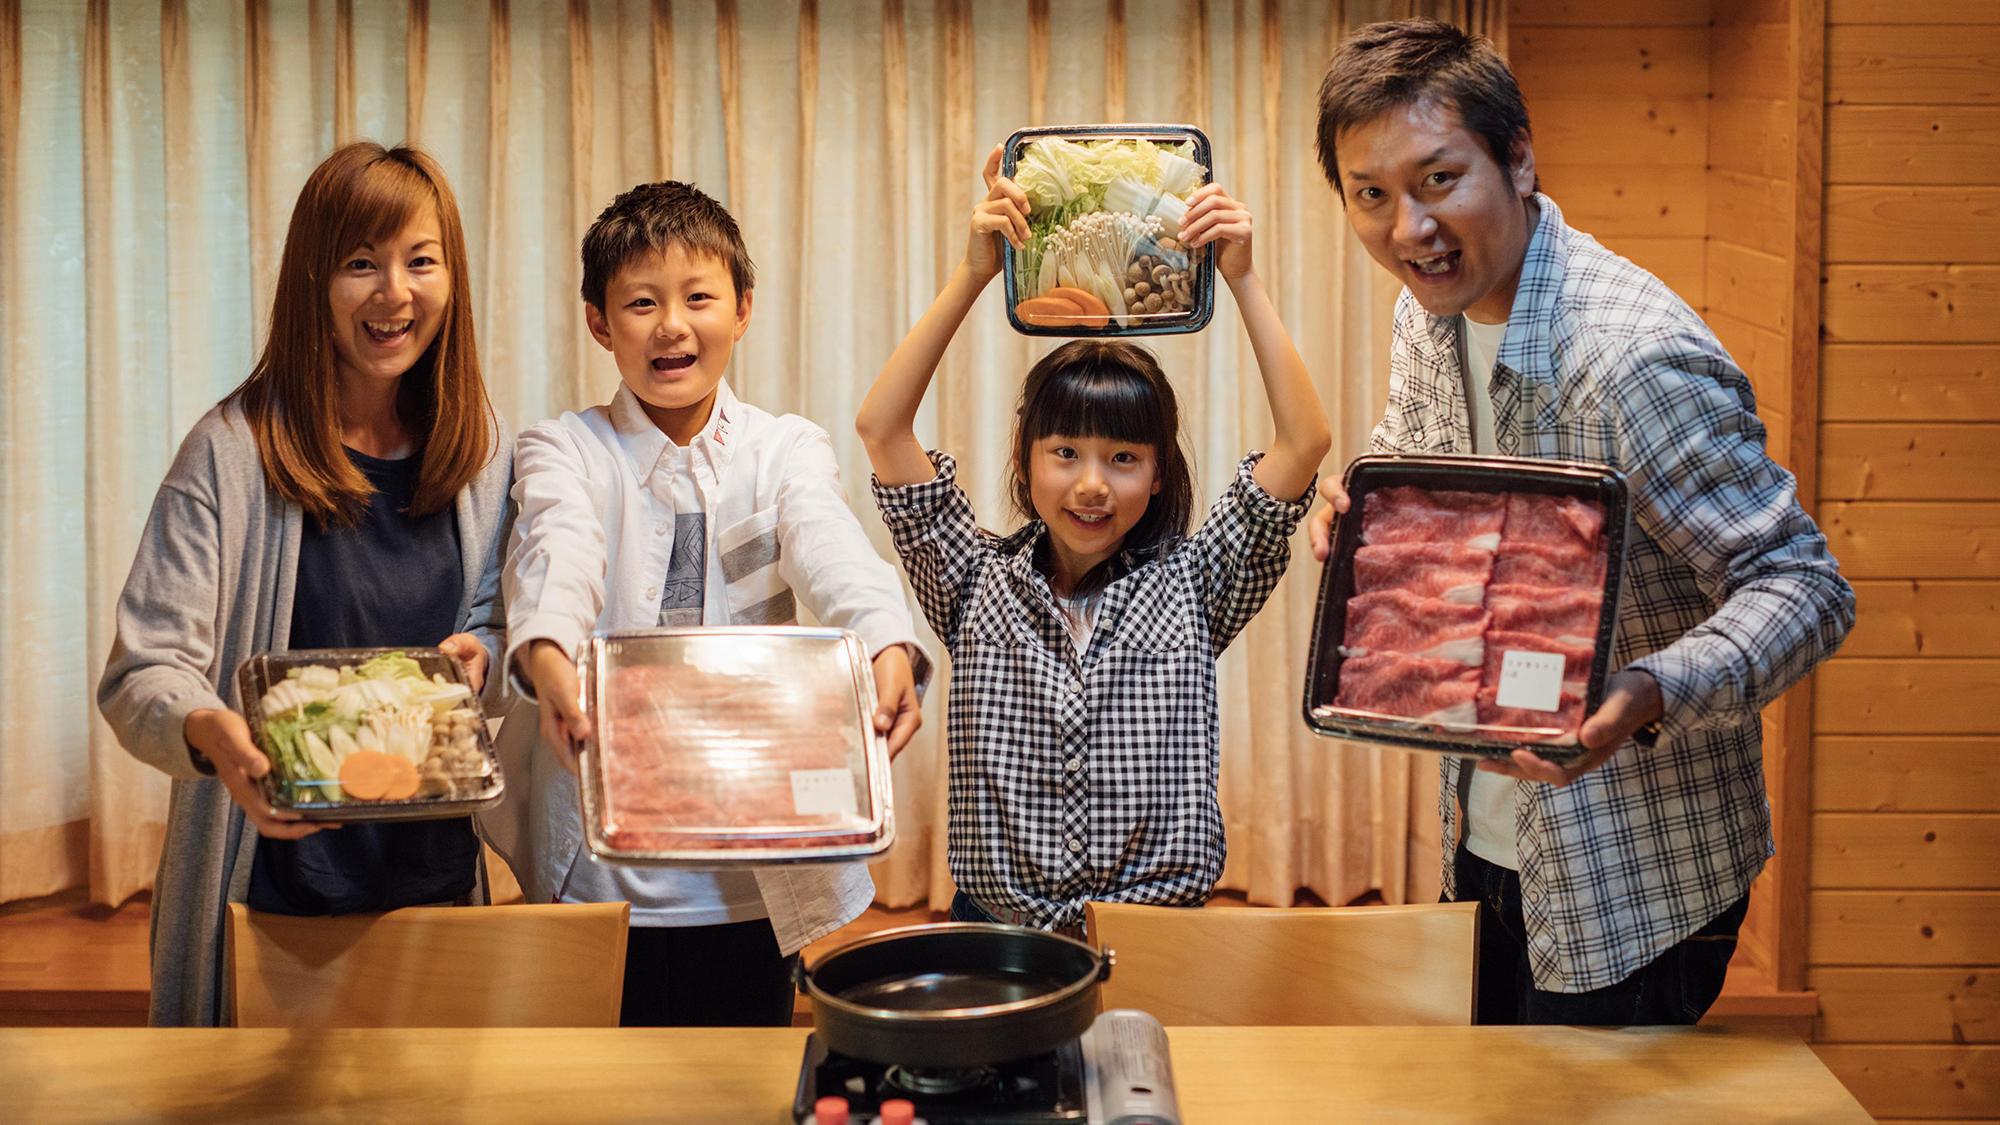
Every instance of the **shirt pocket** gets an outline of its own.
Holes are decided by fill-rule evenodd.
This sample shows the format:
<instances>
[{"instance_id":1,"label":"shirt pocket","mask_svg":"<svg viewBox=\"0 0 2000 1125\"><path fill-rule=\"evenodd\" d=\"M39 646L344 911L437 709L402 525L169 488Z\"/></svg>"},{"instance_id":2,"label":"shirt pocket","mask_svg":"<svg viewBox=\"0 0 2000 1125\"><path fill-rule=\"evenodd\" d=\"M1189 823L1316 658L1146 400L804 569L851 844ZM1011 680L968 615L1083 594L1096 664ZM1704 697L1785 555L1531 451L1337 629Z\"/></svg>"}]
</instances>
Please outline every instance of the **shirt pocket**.
<instances>
[{"instance_id":1,"label":"shirt pocket","mask_svg":"<svg viewBox=\"0 0 2000 1125\"><path fill-rule=\"evenodd\" d=\"M1201 603L1192 588L1163 574L1156 576L1157 588L1125 606L1116 635L1109 638L1091 674L1094 751L1152 764L1147 771L1184 769L1206 740L1214 672ZM1162 785L1161 793L1179 793L1178 782Z\"/></svg>"},{"instance_id":2,"label":"shirt pocket","mask_svg":"<svg viewBox=\"0 0 2000 1125\"><path fill-rule=\"evenodd\" d=\"M716 542L730 623L740 625L790 625L797 621L796 601L780 570L782 547L779 532L779 507L774 504L718 532Z\"/></svg>"}]
</instances>

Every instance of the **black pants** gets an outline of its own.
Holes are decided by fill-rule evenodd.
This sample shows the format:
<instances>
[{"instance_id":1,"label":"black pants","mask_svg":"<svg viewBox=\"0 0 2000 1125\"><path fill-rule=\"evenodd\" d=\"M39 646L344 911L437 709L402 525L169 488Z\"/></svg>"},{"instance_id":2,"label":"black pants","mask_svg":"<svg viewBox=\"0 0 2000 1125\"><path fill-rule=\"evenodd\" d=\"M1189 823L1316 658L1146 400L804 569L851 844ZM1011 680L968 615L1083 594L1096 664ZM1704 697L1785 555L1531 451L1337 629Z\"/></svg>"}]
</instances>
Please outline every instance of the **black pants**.
<instances>
[{"instance_id":1,"label":"black pants","mask_svg":"<svg viewBox=\"0 0 2000 1125\"><path fill-rule=\"evenodd\" d=\"M793 971L799 955L782 956L770 921L761 920L696 927L634 926L629 930L620 1024L626 1026L791 1026L795 991Z\"/></svg>"},{"instance_id":2,"label":"black pants","mask_svg":"<svg viewBox=\"0 0 2000 1125\"><path fill-rule=\"evenodd\" d=\"M1455 856L1456 900L1481 903L1475 1023L1484 1024L1673 1025L1696 1023L1718 997L1748 904L1747 895L1699 930L1616 984L1583 993L1550 992L1533 987L1525 939L1518 873L1490 863L1460 847Z\"/></svg>"}]
</instances>

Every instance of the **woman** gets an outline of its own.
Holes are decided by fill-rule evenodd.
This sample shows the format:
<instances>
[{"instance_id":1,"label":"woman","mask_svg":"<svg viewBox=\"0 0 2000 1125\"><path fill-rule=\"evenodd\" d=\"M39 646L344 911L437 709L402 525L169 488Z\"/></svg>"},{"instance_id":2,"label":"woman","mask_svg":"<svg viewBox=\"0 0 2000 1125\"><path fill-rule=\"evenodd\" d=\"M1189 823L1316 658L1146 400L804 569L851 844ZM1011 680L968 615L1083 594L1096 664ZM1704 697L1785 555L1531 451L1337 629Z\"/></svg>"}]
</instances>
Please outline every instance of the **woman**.
<instances>
[{"instance_id":1,"label":"woman","mask_svg":"<svg viewBox=\"0 0 2000 1125\"><path fill-rule=\"evenodd\" d=\"M291 914L332 914L471 898L480 850L468 820L350 825L328 832L268 805L256 783L270 768L236 711L235 672L242 660L264 651L356 645L439 646L461 658L480 690L503 628L498 591L512 442L488 403L476 356L463 231L454 198L437 164L422 152L358 142L333 153L309 178L295 207L282 258L267 346L248 379L193 427L160 489L116 613L116 636L97 702L124 747L176 779L153 901L151 1023L210 1026L225 1022L221 968L228 901Z\"/></svg>"}]
</instances>

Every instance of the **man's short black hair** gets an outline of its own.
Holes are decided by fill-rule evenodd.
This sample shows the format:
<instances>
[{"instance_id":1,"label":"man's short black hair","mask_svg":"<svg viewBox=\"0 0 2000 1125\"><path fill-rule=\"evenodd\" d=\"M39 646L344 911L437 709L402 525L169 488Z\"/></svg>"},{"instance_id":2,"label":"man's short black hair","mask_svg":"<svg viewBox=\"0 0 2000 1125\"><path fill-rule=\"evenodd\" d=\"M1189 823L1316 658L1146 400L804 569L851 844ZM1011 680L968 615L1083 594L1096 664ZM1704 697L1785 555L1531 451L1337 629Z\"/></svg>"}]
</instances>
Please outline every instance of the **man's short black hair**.
<instances>
[{"instance_id":1,"label":"man's short black hair","mask_svg":"<svg viewBox=\"0 0 2000 1125\"><path fill-rule=\"evenodd\" d=\"M1391 110L1428 100L1454 110L1465 127L1485 140L1497 164L1510 168L1514 143L1531 135L1527 107L1514 77L1489 40L1437 19L1419 18L1369 24L1354 31L1338 47L1320 87L1317 130L1317 153L1328 181L1345 202L1336 154L1338 136Z\"/></svg>"},{"instance_id":2,"label":"man's short black hair","mask_svg":"<svg viewBox=\"0 0 2000 1125\"><path fill-rule=\"evenodd\" d=\"M691 185L674 180L639 185L619 195L594 221L582 241L582 299L602 310L608 285L615 273L634 259L679 245L687 253L712 255L727 263L738 298L754 287L754 268L735 220L723 205Z\"/></svg>"}]
</instances>

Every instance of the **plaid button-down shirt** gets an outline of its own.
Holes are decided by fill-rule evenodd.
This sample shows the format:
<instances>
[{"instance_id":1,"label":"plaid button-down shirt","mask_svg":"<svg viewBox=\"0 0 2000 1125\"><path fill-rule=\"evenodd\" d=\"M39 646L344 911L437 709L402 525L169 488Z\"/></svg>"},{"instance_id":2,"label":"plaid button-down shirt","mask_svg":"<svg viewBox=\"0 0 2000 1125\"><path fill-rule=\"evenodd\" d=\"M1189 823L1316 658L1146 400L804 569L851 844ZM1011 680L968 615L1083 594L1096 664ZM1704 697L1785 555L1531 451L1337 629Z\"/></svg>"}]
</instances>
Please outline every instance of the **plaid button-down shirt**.
<instances>
[{"instance_id":1,"label":"plaid button-down shirt","mask_svg":"<svg viewBox=\"0 0 2000 1125\"><path fill-rule=\"evenodd\" d=\"M1104 591L1085 652L1076 653L1045 577L1032 566L1036 545L1047 531L1038 520L1005 539L980 531L949 454L931 452L938 477L916 485L874 488L876 498L924 612L953 658L948 708L949 800L947 859L958 888L990 908L1020 912L1045 928L1077 924L1090 899L1189 906L1205 902L1225 863L1224 830L1217 799L1219 736L1215 659L1263 605L1290 561L1288 538L1307 508L1312 490L1289 503L1270 496L1251 477L1258 454L1246 458L1198 531L1147 559L1127 558L1132 567Z\"/></svg>"},{"instance_id":2,"label":"plaid button-down shirt","mask_svg":"<svg viewBox=\"0 0 2000 1125\"><path fill-rule=\"evenodd\" d=\"M1548 991L1581 992L1620 982L1741 898L1773 849L1762 765L1760 710L1837 648L1854 621L1853 597L1817 527L1799 505L1792 475L1769 459L1750 383L1699 316L1656 278L1565 224L1558 206L1538 194L1539 213L1491 383L1500 454L1599 462L1622 469L1630 485L1633 517L1612 666L1644 669L1658 681L1666 708L1654 746L1627 743L1603 766L1565 788L1517 782L1515 812L1526 938L1535 985ZM1370 440L1375 451L1463 453L1472 451L1457 337L1461 320L1428 316L1406 289L1396 307L1388 410ZM1441 761L1442 879L1449 895L1467 761Z\"/></svg>"}]
</instances>

